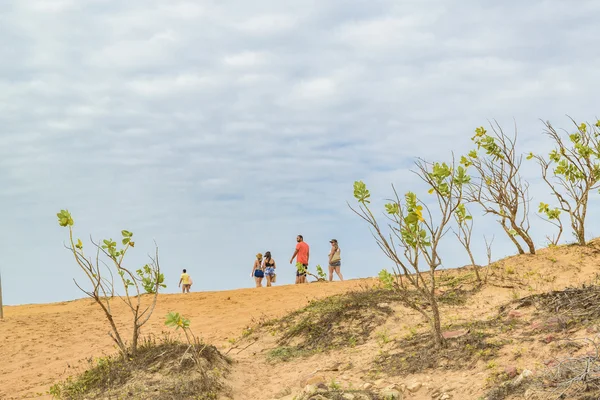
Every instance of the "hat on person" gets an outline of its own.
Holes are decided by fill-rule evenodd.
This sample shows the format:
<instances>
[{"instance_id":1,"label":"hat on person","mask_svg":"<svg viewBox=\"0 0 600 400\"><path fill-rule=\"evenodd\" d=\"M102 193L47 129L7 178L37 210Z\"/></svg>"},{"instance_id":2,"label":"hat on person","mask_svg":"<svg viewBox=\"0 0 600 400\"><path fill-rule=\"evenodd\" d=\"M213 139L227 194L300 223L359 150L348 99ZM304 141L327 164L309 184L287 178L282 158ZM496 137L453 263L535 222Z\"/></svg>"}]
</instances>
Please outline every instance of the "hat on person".
<instances>
[{"instance_id":1,"label":"hat on person","mask_svg":"<svg viewBox=\"0 0 600 400\"><path fill-rule=\"evenodd\" d=\"M259 253L255 256L259 259L260 259L264 256L260 253Z\"/></svg>"},{"instance_id":2,"label":"hat on person","mask_svg":"<svg viewBox=\"0 0 600 400\"><path fill-rule=\"evenodd\" d=\"M331 238L330 243L337 243L337 240L336 239L332 239Z\"/></svg>"}]
</instances>

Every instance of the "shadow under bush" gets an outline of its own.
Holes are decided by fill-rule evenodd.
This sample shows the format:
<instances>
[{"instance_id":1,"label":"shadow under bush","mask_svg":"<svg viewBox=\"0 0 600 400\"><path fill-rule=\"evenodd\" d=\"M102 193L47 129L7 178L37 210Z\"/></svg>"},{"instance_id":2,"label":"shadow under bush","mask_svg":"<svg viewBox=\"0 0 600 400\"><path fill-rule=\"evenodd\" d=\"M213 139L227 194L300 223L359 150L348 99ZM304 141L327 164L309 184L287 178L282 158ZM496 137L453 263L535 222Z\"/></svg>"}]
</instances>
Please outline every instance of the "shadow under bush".
<instances>
[{"instance_id":1,"label":"shadow under bush","mask_svg":"<svg viewBox=\"0 0 600 400\"><path fill-rule=\"evenodd\" d=\"M216 399L218 393L227 390L221 379L229 370L230 360L221 354L216 347L199 343L193 346L166 337L158 341L154 338L146 338L138 349L136 356L130 359L120 354L101 358L91 361L88 369L77 377L69 377L66 381L53 385L48 393L59 399L79 399L120 398L124 396L131 399Z\"/></svg>"},{"instance_id":2,"label":"shadow under bush","mask_svg":"<svg viewBox=\"0 0 600 400\"><path fill-rule=\"evenodd\" d=\"M302 355L308 355L316 352L345 347L351 347L364 343L374 329L384 323L389 315L393 313L389 303L398 301L398 297L393 291L382 289L367 289L334 296L319 300L313 301L306 307L294 312L283 318L262 324L262 326L270 328L273 333L281 333L278 343L279 347L269 352L269 358L273 360L287 360Z\"/></svg>"},{"instance_id":3,"label":"shadow under bush","mask_svg":"<svg viewBox=\"0 0 600 400\"><path fill-rule=\"evenodd\" d=\"M479 360L487 361L495 357L500 349L507 343L492 338L496 335L479 330L476 331L469 331L463 336L446 340L446 347L439 349L432 345L430 333L419 334L397 341L393 350L379 355L375 361L374 368L385 371L387 375L394 376L418 373L430 369L441 369L456 370L473 368Z\"/></svg>"}]
</instances>

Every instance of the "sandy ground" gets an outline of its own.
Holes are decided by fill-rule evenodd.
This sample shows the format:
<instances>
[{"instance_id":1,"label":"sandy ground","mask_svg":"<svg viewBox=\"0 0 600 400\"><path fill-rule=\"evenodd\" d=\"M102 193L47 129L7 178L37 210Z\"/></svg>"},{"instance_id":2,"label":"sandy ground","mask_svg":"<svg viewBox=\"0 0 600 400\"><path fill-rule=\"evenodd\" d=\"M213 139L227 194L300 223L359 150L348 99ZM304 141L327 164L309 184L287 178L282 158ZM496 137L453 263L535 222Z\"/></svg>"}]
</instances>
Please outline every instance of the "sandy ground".
<instances>
[{"instance_id":1,"label":"sandy ground","mask_svg":"<svg viewBox=\"0 0 600 400\"><path fill-rule=\"evenodd\" d=\"M276 346L274 337L264 335L247 349L232 348L229 340L239 338L244 329L262 320L281 316L307 305L309 301L375 284L375 278L340 282L280 286L266 288L170 295L161 295L154 314L144 329L144 335L174 332L164 326L164 317L170 311L176 311L191 319L192 331L230 355L236 362L228 379L235 400L264 400L284 397L288 393L295 393L302 388L302 376L319 371L345 385L359 385L366 381L366 376L376 355L384 350L374 337L364 345L274 365L266 363L266 351ZM89 358L115 353L115 348L108 335L108 323L98 307L89 298L61 303L5 307L5 320L0 320L0 399L50 398L45 394L52 384L83 371ZM443 308L444 324L481 320L497 315L498 307L518 298L532 294L591 282L600 270L600 242L596 241L592 246L582 248L575 246L544 249L534 256L528 255L507 258L496 262L486 269L490 282L465 305ZM431 387L442 385L452 386L452 399L476 399L486 392L486 381L492 372L489 365L480 363L469 370L450 370L438 369L415 376L395 377L392 383L408 383L415 379ZM506 333L516 339L514 344L504 348L496 360L499 370L509 365L531 369L556 353L556 349L543 343L543 337L529 337L528 342L521 343L519 337L529 335L530 309L524 317L523 331ZM421 316L397 304L394 315L378 331L385 330L390 337L403 337L412 329L427 330ZM327 365L351 362L355 367L345 372L327 372ZM127 315L123 302L114 301L115 315ZM428 399L432 396L424 390L410 396L411 400ZM449 270L439 275L466 273ZM257 375L271 377L266 381L257 379ZM516 360L517 352L526 354Z\"/></svg>"},{"instance_id":2,"label":"sandy ground","mask_svg":"<svg viewBox=\"0 0 600 400\"><path fill-rule=\"evenodd\" d=\"M86 358L111 354L116 350L107 334L109 327L103 314L90 298L68 302L5 307L5 319L0 321L0 399L50 398L44 395L52 384L81 370ZM371 279L340 282L277 286L217 292L205 292L170 295L160 295L155 312L145 327L144 334L158 334L169 329L164 326L164 316L170 311L177 311L190 318L193 331L209 342L223 348L229 346L228 339L239 337L244 328L263 318L271 318L284 315L290 311L306 306L310 300L328 296L374 283ZM115 315L126 312L123 302L114 301Z\"/></svg>"}]
</instances>

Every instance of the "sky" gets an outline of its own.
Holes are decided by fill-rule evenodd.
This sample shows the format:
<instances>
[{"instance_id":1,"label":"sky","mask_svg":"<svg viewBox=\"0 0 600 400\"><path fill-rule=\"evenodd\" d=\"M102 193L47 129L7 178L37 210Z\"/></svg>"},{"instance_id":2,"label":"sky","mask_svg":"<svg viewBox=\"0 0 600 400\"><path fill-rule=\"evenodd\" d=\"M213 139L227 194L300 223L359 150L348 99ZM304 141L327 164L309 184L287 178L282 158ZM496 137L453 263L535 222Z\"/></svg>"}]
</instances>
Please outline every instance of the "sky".
<instances>
[{"instance_id":1,"label":"sky","mask_svg":"<svg viewBox=\"0 0 600 400\"><path fill-rule=\"evenodd\" d=\"M383 211L383 200L392 196L391 183L402 193L411 190L426 196L426 191L411 170L416 157L442 162L469 151L474 129L495 119L510 133L517 127L522 152L550 150L540 119L572 131L568 115L578 120L596 121L600 76L598 51L600 4L596 1L547 1L337 0L172 1L136 0L7 0L0 2L0 202L2 216L0 266L5 305L64 301L83 297L72 279L85 283L69 251L63 247L69 232L58 226L56 212L68 208L75 220L75 234L90 248L89 239L118 238L122 229L132 230L137 245L125 261L130 267L145 265L157 242L168 293L176 292L181 269L186 268L194 280L194 292L254 287L250 274L256 252L271 251L278 266L278 285L294 283L294 270L289 263L299 233L311 247L311 266L326 265L330 238L338 239L342 253L342 272L346 278L368 277L392 266L378 248L366 224L351 212L353 181L362 179L371 190L374 208ZM490 217L472 205L475 222L474 248L479 261L485 263L482 235L494 236L494 259L514 254L513 246ZM531 184L532 203L553 202L534 165L527 164L522 171ZM444 268L463 266L468 259L450 235L442 253ZM532 213L532 234L538 246L544 246L549 227ZM600 203L593 197L587 226L589 237L600 234L593 222L599 217Z\"/></svg>"}]
</instances>

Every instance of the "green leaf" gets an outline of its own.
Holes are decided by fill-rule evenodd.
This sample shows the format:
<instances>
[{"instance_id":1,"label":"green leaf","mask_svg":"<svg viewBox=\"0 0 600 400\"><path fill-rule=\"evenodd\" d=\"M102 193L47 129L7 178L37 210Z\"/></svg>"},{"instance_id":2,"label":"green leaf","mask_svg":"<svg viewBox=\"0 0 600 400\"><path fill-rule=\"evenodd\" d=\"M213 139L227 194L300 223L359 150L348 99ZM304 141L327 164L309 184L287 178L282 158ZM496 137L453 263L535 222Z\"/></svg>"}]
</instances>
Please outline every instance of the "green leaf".
<instances>
[{"instance_id":1,"label":"green leaf","mask_svg":"<svg viewBox=\"0 0 600 400\"><path fill-rule=\"evenodd\" d=\"M394 275L393 275L388 271L384 269L383 269L379 272L378 276L380 281L384 287L385 288L389 290L393 289L394 285Z\"/></svg>"},{"instance_id":2,"label":"green leaf","mask_svg":"<svg viewBox=\"0 0 600 400\"><path fill-rule=\"evenodd\" d=\"M354 184L354 196L358 201L358 202L363 204L371 202L368 199L370 198L370 193L366 186L366 184L362 181L355 181Z\"/></svg>"},{"instance_id":3,"label":"green leaf","mask_svg":"<svg viewBox=\"0 0 600 400\"><path fill-rule=\"evenodd\" d=\"M460 160L460 164L466 166L464 167L468 167L472 165L472 163L467 157L463 156L461 156Z\"/></svg>"},{"instance_id":4,"label":"green leaf","mask_svg":"<svg viewBox=\"0 0 600 400\"><path fill-rule=\"evenodd\" d=\"M128 237L124 237L126 238L122 239L122 243L123 245L127 245L130 241L130 238Z\"/></svg>"},{"instance_id":5,"label":"green leaf","mask_svg":"<svg viewBox=\"0 0 600 400\"><path fill-rule=\"evenodd\" d=\"M387 213L391 215L399 215L400 211L399 210L399 205L396 203L389 203L384 205Z\"/></svg>"},{"instance_id":6,"label":"green leaf","mask_svg":"<svg viewBox=\"0 0 600 400\"><path fill-rule=\"evenodd\" d=\"M178 313L173 312L169 312L166 317L165 324L166 326L173 327L177 330L178 328L188 329L190 324L190 320L185 318Z\"/></svg>"},{"instance_id":7,"label":"green leaf","mask_svg":"<svg viewBox=\"0 0 600 400\"><path fill-rule=\"evenodd\" d=\"M133 236L133 233L130 232L126 230L122 230L121 233L123 237L127 237L129 238Z\"/></svg>"},{"instance_id":8,"label":"green leaf","mask_svg":"<svg viewBox=\"0 0 600 400\"><path fill-rule=\"evenodd\" d=\"M59 225L63 227L72 226L74 225L74 221L69 211L67 210L61 210L60 212L56 214L58 218Z\"/></svg>"}]
</instances>

